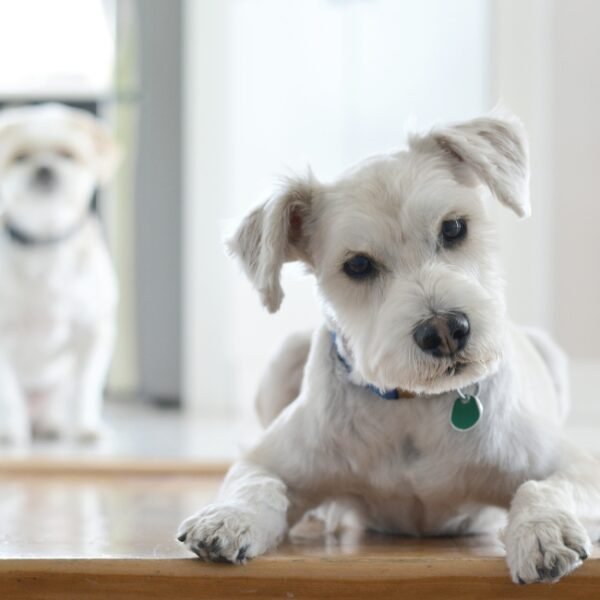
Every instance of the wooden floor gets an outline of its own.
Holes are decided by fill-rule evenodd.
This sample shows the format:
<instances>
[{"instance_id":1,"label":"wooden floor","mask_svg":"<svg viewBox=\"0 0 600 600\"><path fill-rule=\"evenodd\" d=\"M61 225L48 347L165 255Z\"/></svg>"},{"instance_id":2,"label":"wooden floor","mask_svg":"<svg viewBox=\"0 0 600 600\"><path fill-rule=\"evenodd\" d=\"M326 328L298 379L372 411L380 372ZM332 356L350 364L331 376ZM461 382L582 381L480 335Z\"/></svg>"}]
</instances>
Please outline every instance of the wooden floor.
<instances>
[{"instance_id":1,"label":"wooden floor","mask_svg":"<svg viewBox=\"0 0 600 600\"><path fill-rule=\"evenodd\" d=\"M501 545L493 538L418 540L379 536L358 537L351 533L339 537L294 539L275 552L242 566L204 564L188 554L174 538L179 521L213 498L221 477L212 475L137 473L133 470L80 469L46 471L6 469L0 477L0 596L1 600L140 598L146 600L161 598L181 599L192 598L364 599L369 597L418 599L437 598L523 598L600 599L600 556L598 552L575 574L556 585L515 586L509 579Z\"/></svg>"}]
</instances>

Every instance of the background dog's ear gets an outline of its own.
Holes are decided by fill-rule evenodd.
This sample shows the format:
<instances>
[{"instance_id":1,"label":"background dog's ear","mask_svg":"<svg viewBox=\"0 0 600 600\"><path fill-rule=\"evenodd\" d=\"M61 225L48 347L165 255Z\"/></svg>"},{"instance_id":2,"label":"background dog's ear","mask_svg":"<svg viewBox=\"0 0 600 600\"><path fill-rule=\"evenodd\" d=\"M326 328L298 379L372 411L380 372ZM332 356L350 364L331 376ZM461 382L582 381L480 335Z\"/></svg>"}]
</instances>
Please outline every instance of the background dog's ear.
<instances>
[{"instance_id":1,"label":"background dog's ear","mask_svg":"<svg viewBox=\"0 0 600 600\"><path fill-rule=\"evenodd\" d=\"M531 210L529 198L529 172L527 139L523 125L515 116L504 115L478 118L451 126L434 130L425 136L417 136L410 139L410 147L417 150L443 152L449 159L457 174L470 170L480 181L486 184L499 201L510 208L520 217L529 216Z\"/></svg>"},{"instance_id":2,"label":"background dog's ear","mask_svg":"<svg viewBox=\"0 0 600 600\"><path fill-rule=\"evenodd\" d=\"M25 109L20 107L0 110L0 146L4 146L10 138L22 125L22 115Z\"/></svg>"},{"instance_id":3,"label":"background dog's ear","mask_svg":"<svg viewBox=\"0 0 600 600\"><path fill-rule=\"evenodd\" d=\"M95 156L95 168L99 183L106 183L114 173L122 158L122 152L116 141L108 129L97 119L85 111L76 109L68 109L75 125L86 132L93 141Z\"/></svg>"},{"instance_id":4,"label":"background dog's ear","mask_svg":"<svg viewBox=\"0 0 600 600\"><path fill-rule=\"evenodd\" d=\"M264 305L271 312L275 312L279 309L284 295L280 282L281 268L285 262L296 260L310 261L308 250L309 231L313 196L317 183L310 174L306 179L289 180L282 190L245 217L227 244L229 251L240 260L246 274L259 294Z\"/></svg>"}]
</instances>

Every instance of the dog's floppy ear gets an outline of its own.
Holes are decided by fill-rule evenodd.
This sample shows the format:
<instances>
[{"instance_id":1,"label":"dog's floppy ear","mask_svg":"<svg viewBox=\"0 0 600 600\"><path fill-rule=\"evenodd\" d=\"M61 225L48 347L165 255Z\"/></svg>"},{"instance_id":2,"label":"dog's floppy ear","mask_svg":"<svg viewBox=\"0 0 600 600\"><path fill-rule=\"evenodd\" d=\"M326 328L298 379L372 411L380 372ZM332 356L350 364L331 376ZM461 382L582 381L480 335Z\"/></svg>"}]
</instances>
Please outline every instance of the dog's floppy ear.
<instances>
[{"instance_id":1,"label":"dog's floppy ear","mask_svg":"<svg viewBox=\"0 0 600 600\"><path fill-rule=\"evenodd\" d=\"M22 125L23 117L21 116L27 113L28 107L16 107L12 108L5 108L0 111L0 145L4 146L11 135L15 133Z\"/></svg>"},{"instance_id":2,"label":"dog's floppy ear","mask_svg":"<svg viewBox=\"0 0 600 600\"><path fill-rule=\"evenodd\" d=\"M94 153L94 165L97 176L100 183L106 183L112 176L120 162L122 157L122 153L120 148L108 128L96 118L85 111L76 109L69 109L71 117L76 126L87 133L90 137L93 143Z\"/></svg>"},{"instance_id":3,"label":"dog's floppy ear","mask_svg":"<svg viewBox=\"0 0 600 600\"><path fill-rule=\"evenodd\" d=\"M510 208L520 217L525 217L530 215L528 148L526 136L522 123L515 117L508 115L494 116L484 117L433 130L427 136L415 136L410 139L410 147L417 150L443 152L448 158L456 171L464 173L465 169L472 172L478 180L486 184L499 201Z\"/></svg>"},{"instance_id":4,"label":"dog's floppy ear","mask_svg":"<svg viewBox=\"0 0 600 600\"><path fill-rule=\"evenodd\" d=\"M100 183L105 183L110 180L120 163L122 158L122 152L120 147L108 129L100 123L96 122L96 126L93 133L95 146L97 154L97 172Z\"/></svg>"},{"instance_id":5,"label":"dog's floppy ear","mask_svg":"<svg viewBox=\"0 0 600 600\"><path fill-rule=\"evenodd\" d=\"M245 217L234 234L226 243L230 253L239 259L246 274L261 297L262 302L269 312L275 312L279 309L284 295L280 282L280 275L283 264L288 261L301 260L310 263L308 244L313 198L317 184L313 176L309 174L306 178L289 180L280 191Z\"/></svg>"}]
</instances>

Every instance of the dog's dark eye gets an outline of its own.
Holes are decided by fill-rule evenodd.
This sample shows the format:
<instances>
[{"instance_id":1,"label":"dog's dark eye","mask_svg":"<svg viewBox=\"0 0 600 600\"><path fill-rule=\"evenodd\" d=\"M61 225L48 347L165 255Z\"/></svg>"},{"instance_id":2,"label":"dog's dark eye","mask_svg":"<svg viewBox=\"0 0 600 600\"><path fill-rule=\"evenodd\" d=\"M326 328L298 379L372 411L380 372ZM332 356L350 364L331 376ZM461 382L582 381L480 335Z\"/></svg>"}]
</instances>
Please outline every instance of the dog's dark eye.
<instances>
[{"instance_id":1,"label":"dog's dark eye","mask_svg":"<svg viewBox=\"0 0 600 600\"><path fill-rule=\"evenodd\" d=\"M67 160L74 160L75 158L74 154L68 150L64 149L59 149L57 153L59 156Z\"/></svg>"},{"instance_id":2,"label":"dog's dark eye","mask_svg":"<svg viewBox=\"0 0 600 600\"><path fill-rule=\"evenodd\" d=\"M348 260L343 265L343 270L351 279L365 279L371 277L376 274L376 268L371 259L367 256L361 254L357 254Z\"/></svg>"},{"instance_id":3,"label":"dog's dark eye","mask_svg":"<svg viewBox=\"0 0 600 600\"><path fill-rule=\"evenodd\" d=\"M24 162L25 161L30 158L30 154L26 152L20 152L13 157L13 162L18 163Z\"/></svg>"},{"instance_id":4,"label":"dog's dark eye","mask_svg":"<svg viewBox=\"0 0 600 600\"><path fill-rule=\"evenodd\" d=\"M450 246L465 238L467 231L467 225L465 219L461 218L456 219L446 220L442 222L441 232L441 236L445 246Z\"/></svg>"}]
</instances>

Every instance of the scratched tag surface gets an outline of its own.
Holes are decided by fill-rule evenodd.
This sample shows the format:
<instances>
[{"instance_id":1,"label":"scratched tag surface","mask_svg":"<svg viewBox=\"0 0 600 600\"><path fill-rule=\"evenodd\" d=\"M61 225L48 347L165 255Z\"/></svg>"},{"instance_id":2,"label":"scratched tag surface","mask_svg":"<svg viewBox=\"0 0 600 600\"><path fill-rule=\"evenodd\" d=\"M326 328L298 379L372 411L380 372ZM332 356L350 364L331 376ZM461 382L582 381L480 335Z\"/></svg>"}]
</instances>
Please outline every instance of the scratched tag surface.
<instances>
[{"instance_id":1,"label":"scratched tag surface","mask_svg":"<svg viewBox=\"0 0 600 600\"><path fill-rule=\"evenodd\" d=\"M475 427L480 420L483 412L483 408L479 398L475 395L467 395L463 397L458 397L455 401L452 409L450 421L453 428L458 431L467 431Z\"/></svg>"}]
</instances>

